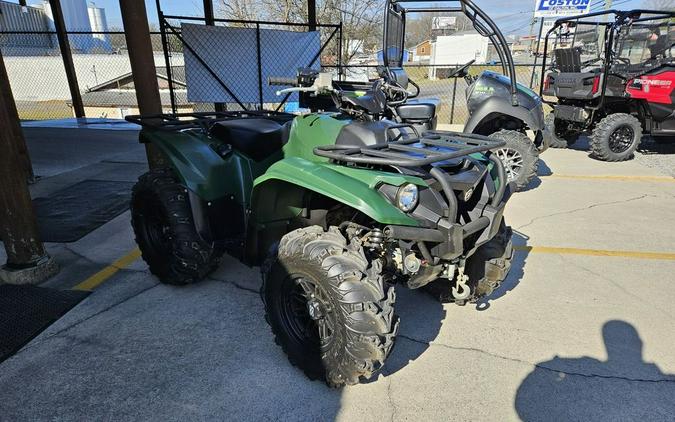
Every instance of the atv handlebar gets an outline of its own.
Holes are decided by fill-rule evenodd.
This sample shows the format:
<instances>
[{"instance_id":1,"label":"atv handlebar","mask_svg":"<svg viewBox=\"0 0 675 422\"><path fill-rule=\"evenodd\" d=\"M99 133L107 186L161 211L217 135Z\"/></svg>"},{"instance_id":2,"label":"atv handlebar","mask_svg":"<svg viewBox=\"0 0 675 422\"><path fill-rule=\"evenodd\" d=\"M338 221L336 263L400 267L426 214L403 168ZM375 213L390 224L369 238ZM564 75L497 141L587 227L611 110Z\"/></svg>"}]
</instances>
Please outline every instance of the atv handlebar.
<instances>
[{"instance_id":1,"label":"atv handlebar","mask_svg":"<svg viewBox=\"0 0 675 422\"><path fill-rule=\"evenodd\" d=\"M268 84L271 86L291 86L295 87L298 86L298 79L296 78L282 77L274 77L270 76L269 78L268 76Z\"/></svg>"}]
</instances>

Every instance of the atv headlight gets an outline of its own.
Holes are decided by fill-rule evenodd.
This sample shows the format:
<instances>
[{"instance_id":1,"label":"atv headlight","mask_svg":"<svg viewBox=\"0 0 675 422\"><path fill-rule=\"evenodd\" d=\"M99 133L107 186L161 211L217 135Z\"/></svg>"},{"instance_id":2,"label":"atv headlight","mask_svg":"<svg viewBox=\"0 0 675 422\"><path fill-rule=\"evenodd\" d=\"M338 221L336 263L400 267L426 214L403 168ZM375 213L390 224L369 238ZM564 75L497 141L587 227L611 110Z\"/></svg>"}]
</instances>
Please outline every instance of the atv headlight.
<instances>
[{"instance_id":1,"label":"atv headlight","mask_svg":"<svg viewBox=\"0 0 675 422\"><path fill-rule=\"evenodd\" d=\"M398 208L405 212L409 212L417 205L418 199L418 189L416 185L408 183L400 187L396 195L396 204Z\"/></svg>"}]
</instances>

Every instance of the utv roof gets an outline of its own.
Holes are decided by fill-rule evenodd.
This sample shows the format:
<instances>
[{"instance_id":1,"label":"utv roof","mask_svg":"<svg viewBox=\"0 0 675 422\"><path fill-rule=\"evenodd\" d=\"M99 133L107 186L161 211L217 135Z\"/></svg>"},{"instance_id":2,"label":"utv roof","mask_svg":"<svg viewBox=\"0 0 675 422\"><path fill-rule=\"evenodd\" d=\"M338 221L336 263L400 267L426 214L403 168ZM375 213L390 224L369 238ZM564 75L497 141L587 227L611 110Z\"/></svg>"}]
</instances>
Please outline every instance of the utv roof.
<instances>
[{"instance_id":1,"label":"utv roof","mask_svg":"<svg viewBox=\"0 0 675 422\"><path fill-rule=\"evenodd\" d=\"M593 24L606 26L625 23L628 18L633 22L640 22L671 18L675 17L675 12L642 9L624 10L626 11L611 9L608 10L560 18L556 20L553 26L554 28L564 23L571 24ZM614 19L606 20L596 18L614 16ZM641 17L646 14L650 16Z\"/></svg>"}]
</instances>

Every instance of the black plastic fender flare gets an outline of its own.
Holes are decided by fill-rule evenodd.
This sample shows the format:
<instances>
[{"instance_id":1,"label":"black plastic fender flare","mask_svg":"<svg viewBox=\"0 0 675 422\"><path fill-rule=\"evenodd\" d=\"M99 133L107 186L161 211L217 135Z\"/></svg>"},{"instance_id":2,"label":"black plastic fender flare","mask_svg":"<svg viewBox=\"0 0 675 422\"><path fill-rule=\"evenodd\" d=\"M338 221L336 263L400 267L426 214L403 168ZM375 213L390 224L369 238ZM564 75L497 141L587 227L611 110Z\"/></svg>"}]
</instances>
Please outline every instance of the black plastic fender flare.
<instances>
[{"instance_id":1,"label":"black plastic fender flare","mask_svg":"<svg viewBox=\"0 0 675 422\"><path fill-rule=\"evenodd\" d=\"M530 130L537 131L543 130L545 126L543 116L538 116L536 112L537 108L528 109L523 106L513 106L509 100L501 97L493 97L484 101L471 115L464 128L464 133L474 133L476 129L484 122L500 116L507 116L522 121Z\"/></svg>"}]
</instances>

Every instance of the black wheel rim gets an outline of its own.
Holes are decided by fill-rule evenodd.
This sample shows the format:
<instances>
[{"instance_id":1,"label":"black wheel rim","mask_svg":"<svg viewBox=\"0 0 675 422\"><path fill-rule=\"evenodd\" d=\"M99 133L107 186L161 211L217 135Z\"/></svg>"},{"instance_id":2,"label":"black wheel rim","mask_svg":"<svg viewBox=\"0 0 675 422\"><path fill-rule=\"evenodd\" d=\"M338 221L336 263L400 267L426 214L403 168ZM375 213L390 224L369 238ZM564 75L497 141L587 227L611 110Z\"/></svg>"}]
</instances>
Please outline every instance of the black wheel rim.
<instances>
[{"instance_id":1,"label":"black wheel rim","mask_svg":"<svg viewBox=\"0 0 675 422\"><path fill-rule=\"evenodd\" d=\"M284 279L280 302L280 319L284 329L293 340L305 347L316 351L326 348L330 342L335 328L335 313L331 306L331 303L325 291L309 277L299 274L291 274ZM311 308L314 315L310 315Z\"/></svg>"},{"instance_id":2,"label":"black wheel rim","mask_svg":"<svg viewBox=\"0 0 675 422\"><path fill-rule=\"evenodd\" d=\"M633 128L627 125L622 125L617 128L610 134L609 139L609 147L612 152L617 153L622 153L628 150L632 145L634 141L634 133Z\"/></svg>"},{"instance_id":3,"label":"black wheel rim","mask_svg":"<svg viewBox=\"0 0 675 422\"><path fill-rule=\"evenodd\" d=\"M158 201L148 201L141 204L140 235L143 237L144 243L151 246L153 255L157 257L166 257L171 251L171 239L169 222Z\"/></svg>"}]
</instances>

